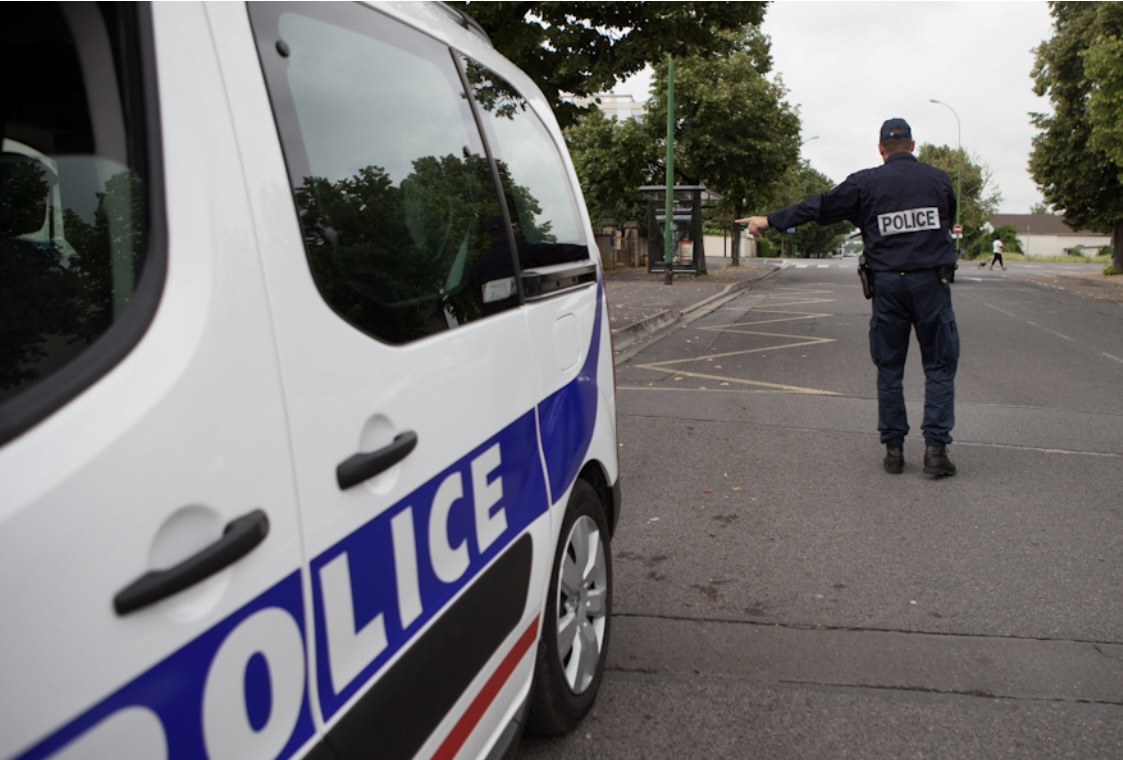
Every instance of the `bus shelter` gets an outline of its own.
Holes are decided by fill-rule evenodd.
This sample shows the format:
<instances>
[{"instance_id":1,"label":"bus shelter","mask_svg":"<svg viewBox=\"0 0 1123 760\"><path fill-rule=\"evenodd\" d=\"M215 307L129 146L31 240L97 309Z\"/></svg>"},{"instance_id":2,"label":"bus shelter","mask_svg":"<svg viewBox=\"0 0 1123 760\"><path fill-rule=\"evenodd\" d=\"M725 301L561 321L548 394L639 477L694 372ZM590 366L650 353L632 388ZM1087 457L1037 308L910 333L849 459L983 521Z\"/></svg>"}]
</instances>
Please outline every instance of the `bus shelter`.
<instances>
[{"instance_id":1,"label":"bus shelter","mask_svg":"<svg viewBox=\"0 0 1123 760\"><path fill-rule=\"evenodd\" d=\"M705 203L720 201L722 196L702 185L674 186L672 190L672 273L707 274L704 246L702 213ZM653 273L665 273L666 186L643 186L639 189L647 196L648 234L648 272Z\"/></svg>"}]
</instances>

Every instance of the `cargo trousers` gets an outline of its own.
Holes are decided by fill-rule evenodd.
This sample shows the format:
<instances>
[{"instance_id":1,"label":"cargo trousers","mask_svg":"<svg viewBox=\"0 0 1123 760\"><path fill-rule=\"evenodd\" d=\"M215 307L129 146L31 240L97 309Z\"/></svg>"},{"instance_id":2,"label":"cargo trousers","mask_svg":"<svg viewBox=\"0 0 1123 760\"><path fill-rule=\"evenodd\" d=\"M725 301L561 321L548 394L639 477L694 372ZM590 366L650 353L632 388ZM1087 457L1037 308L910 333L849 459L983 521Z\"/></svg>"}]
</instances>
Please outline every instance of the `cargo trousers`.
<instances>
[{"instance_id":1,"label":"cargo trousers","mask_svg":"<svg viewBox=\"0 0 1123 760\"><path fill-rule=\"evenodd\" d=\"M911 335L914 329L919 344L925 377L924 411L921 429L927 446L950 445L955 421L955 392L954 383L960 351L960 342L948 284L942 283L936 269L904 272L880 271L875 273L875 287L869 335L871 357L877 368L878 426L881 443L900 445L909 431L903 386L905 367Z\"/></svg>"}]
</instances>

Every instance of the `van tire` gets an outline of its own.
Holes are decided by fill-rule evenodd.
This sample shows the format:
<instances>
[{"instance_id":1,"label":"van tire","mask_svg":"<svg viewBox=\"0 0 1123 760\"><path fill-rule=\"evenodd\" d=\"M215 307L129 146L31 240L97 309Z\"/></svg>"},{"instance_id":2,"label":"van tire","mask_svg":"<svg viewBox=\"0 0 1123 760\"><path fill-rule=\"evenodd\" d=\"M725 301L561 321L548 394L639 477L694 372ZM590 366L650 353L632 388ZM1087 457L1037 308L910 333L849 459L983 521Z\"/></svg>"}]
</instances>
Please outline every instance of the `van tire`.
<instances>
[{"instance_id":1,"label":"van tire","mask_svg":"<svg viewBox=\"0 0 1123 760\"><path fill-rule=\"evenodd\" d=\"M604 506L592 485L580 479L575 482L566 510L555 555L537 655L528 732L541 735L562 735L576 727L593 706L603 675L610 637L612 598L612 565L610 537ZM563 637L561 630L575 626L576 630ZM583 561L583 567L578 565L579 556Z\"/></svg>"}]
</instances>

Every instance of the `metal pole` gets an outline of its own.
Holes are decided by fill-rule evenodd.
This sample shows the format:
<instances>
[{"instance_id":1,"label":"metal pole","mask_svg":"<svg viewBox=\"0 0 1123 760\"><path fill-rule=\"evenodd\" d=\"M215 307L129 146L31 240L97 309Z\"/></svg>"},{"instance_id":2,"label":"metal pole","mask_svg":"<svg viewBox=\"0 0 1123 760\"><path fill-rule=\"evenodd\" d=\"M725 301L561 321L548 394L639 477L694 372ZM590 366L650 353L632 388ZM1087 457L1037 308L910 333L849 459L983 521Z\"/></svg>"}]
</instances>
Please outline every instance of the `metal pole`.
<instances>
[{"instance_id":1,"label":"metal pole","mask_svg":"<svg viewBox=\"0 0 1123 760\"><path fill-rule=\"evenodd\" d=\"M672 55L668 55L667 117L666 149L665 208L664 239L664 282L668 285L673 284L673 269L672 250L673 246L674 168L674 64Z\"/></svg>"},{"instance_id":2,"label":"metal pole","mask_svg":"<svg viewBox=\"0 0 1123 760\"><path fill-rule=\"evenodd\" d=\"M951 110L957 121L957 168L956 191L957 208L955 222L956 226L960 226L960 211L962 206L960 189L961 185L962 154L961 131L961 124L957 113L954 108L947 104L935 99L930 99L931 103L943 105ZM956 239L956 248L958 253L960 247L960 239Z\"/></svg>"}]
</instances>

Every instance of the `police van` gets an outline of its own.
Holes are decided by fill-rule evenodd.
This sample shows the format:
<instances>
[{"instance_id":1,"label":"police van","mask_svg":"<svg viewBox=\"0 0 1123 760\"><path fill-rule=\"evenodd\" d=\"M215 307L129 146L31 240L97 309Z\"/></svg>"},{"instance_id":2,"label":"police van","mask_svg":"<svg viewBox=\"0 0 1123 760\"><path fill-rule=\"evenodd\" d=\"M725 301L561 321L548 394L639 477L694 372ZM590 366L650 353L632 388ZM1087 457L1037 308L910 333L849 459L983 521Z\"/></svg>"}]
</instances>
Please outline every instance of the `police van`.
<instances>
[{"instance_id":1,"label":"police van","mask_svg":"<svg viewBox=\"0 0 1123 760\"><path fill-rule=\"evenodd\" d=\"M514 748L524 725L553 734L573 729L593 704L606 660L612 593L611 538L620 505L612 354L600 264L574 172L547 102L532 81L499 55L473 20L440 3L5 4L3 8L0 209L0 758L458 758L500 756Z\"/></svg>"}]
</instances>

